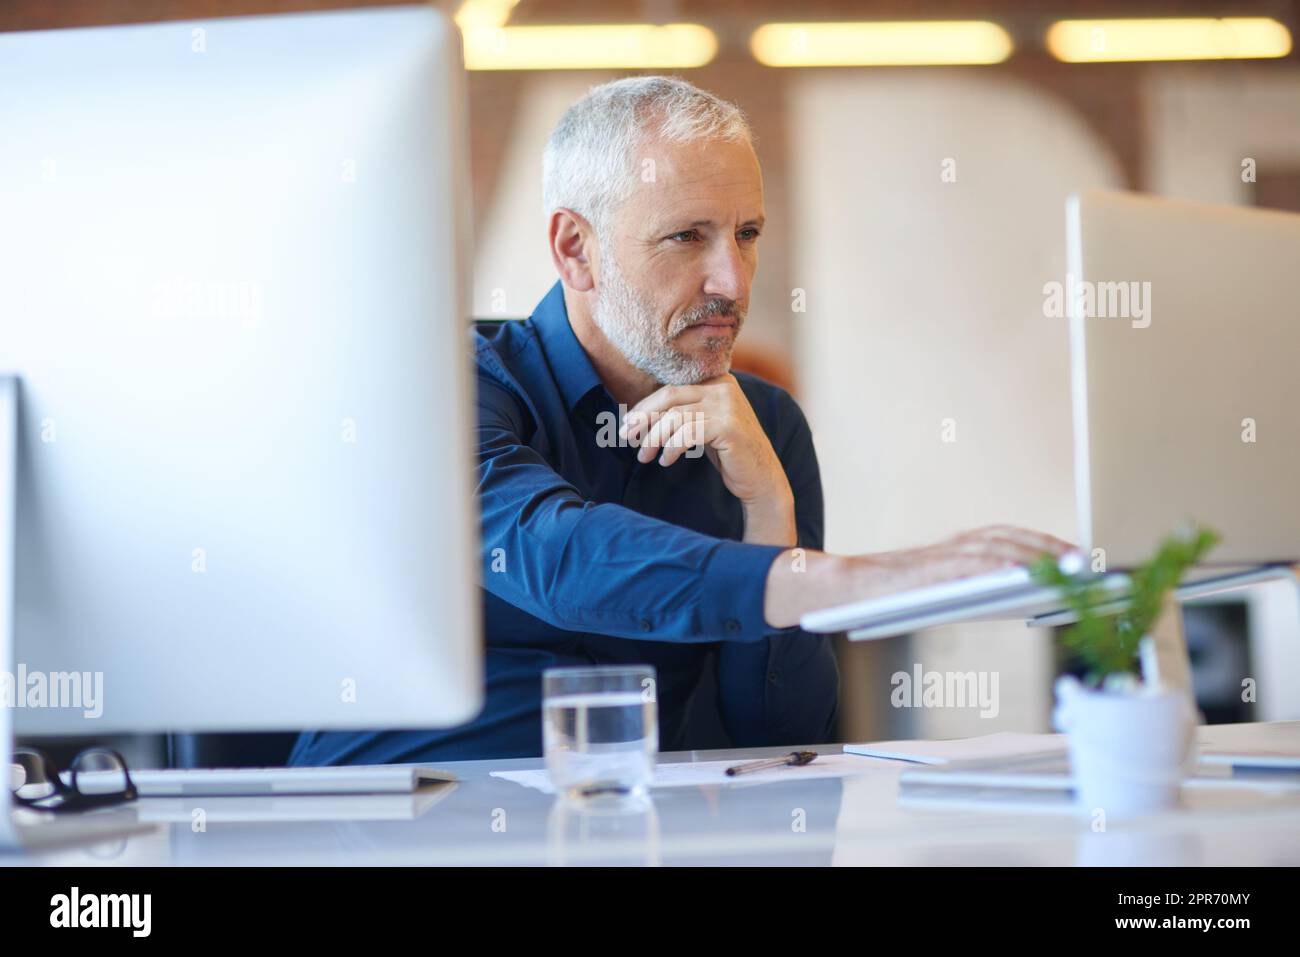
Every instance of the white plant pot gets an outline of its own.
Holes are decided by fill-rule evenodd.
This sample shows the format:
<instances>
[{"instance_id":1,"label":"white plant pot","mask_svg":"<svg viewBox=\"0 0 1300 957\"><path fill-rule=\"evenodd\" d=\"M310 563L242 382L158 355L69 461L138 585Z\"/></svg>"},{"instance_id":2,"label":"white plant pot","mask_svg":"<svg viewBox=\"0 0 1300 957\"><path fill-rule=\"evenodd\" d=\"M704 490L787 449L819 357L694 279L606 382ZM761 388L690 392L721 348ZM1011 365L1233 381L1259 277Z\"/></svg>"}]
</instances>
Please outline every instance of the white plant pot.
<instances>
[{"instance_id":1,"label":"white plant pot","mask_svg":"<svg viewBox=\"0 0 1300 957\"><path fill-rule=\"evenodd\" d=\"M1057 703L1053 724L1067 736L1077 810L1086 816L1096 816L1099 811L1111 820L1177 807L1180 801L1181 783L1194 764L1197 715L1190 695L1184 692L1140 687L1130 690L1089 690L1072 677L1064 677L1056 683Z\"/></svg>"}]
</instances>

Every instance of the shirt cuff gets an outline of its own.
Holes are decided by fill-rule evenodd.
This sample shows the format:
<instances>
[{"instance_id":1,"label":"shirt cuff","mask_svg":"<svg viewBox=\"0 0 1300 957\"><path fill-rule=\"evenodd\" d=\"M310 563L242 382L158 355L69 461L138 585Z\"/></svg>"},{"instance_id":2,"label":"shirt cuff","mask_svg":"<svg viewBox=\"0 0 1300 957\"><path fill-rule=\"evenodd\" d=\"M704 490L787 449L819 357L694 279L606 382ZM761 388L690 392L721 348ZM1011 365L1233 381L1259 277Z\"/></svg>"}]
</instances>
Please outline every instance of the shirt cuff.
<instances>
[{"instance_id":1,"label":"shirt cuff","mask_svg":"<svg viewBox=\"0 0 1300 957\"><path fill-rule=\"evenodd\" d=\"M709 560L703 576L701 619L702 631L730 641L758 641L767 635L786 630L772 628L763 617L767 575L775 558L788 549L778 545L760 545L724 540L716 548Z\"/></svg>"}]
</instances>

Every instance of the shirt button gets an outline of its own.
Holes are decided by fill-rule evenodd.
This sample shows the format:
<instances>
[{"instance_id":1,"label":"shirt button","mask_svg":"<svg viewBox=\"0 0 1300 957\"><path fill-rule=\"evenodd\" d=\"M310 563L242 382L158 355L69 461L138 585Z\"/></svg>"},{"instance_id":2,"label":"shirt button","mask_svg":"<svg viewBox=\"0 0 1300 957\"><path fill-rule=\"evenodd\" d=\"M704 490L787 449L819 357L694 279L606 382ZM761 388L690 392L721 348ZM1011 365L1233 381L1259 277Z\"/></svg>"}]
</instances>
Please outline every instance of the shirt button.
<instances>
[{"instance_id":1,"label":"shirt button","mask_svg":"<svg viewBox=\"0 0 1300 957\"><path fill-rule=\"evenodd\" d=\"M779 680L780 676L780 672L775 670L769 672L768 676L769 682L775 683Z\"/></svg>"},{"instance_id":2,"label":"shirt button","mask_svg":"<svg viewBox=\"0 0 1300 957\"><path fill-rule=\"evenodd\" d=\"M639 623L640 627L643 632L650 632L653 626L650 620L646 619L641 619Z\"/></svg>"},{"instance_id":3,"label":"shirt button","mask_svg":"<svg viewBox=\"0 0 1300 957\"><path fill-rule=\"evenodd\" d=\"M725 630L731 633L736 633L740 631L741 627L739 622L735 619L727 619L724 623Z\"/></svg>"}]
</instances>

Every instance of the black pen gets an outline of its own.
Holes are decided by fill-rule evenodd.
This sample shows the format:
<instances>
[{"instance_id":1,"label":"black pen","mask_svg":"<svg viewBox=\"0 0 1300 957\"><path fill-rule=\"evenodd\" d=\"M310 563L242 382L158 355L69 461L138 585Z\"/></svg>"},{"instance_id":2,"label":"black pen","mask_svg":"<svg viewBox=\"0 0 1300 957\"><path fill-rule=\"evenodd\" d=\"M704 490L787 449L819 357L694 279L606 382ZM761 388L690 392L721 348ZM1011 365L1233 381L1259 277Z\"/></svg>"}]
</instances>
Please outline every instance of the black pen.
<instances>
[{"instance_id":1,"label":"black pen","mask_svg":"<svg viewBox=\"0 0 1300 957\"><path fill-rule=\"evenodd\" d=\"M800 766L809 764L818 756L816 751L795 751L787 755L774 758L757 760L736 765L727 768L726 773L729 777L749 772L784 766Z\"/></svg>"}]
</instances>

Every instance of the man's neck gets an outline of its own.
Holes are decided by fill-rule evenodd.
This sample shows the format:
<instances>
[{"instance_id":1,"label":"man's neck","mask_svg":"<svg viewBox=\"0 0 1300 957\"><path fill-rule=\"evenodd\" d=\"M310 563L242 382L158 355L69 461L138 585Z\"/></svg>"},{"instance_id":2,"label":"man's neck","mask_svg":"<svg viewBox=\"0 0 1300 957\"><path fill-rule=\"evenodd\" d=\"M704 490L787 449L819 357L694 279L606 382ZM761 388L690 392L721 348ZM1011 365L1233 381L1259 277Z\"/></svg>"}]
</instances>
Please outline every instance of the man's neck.
<instances>
[{"instance_id":1,"label":"man's neck","mask_svg":"<svg viewBox=\"0 0 1300 957\"><path fill-rule=\"evenodd\" d=\"M630 364L594 321L586 297L564 287L564 297L570 326L602 383L616 402L630 409L661 386L658 381Z\"/></svg>"}]
</instances>

